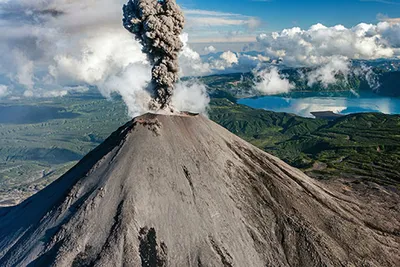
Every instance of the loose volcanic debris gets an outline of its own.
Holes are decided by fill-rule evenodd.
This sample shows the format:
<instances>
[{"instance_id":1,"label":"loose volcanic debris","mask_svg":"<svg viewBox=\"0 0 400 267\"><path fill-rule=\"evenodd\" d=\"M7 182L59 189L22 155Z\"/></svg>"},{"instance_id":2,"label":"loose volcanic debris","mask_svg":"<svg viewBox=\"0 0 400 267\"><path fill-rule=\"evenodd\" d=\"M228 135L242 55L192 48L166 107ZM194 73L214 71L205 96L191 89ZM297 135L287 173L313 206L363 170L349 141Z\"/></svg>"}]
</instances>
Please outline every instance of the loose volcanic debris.
<instances>
[{"instance_id":1,"label":"loose volcanic debris","mask_svg":"<svg viewBox=\"0 0 400 267\"><path fill-rule=\"evenodd\" d=\"M160 121L157 119L151 119L143 120L137 119L136 122L142 125L152 132L157 136L160 136L160 129L162 125Z\"/></svg>"},{"instance_id":2,"label":"loose volcanic debris","mask_svg":"<svg viewBox=\"0 0 400 267\"><path fill-rule=\"evenodd\" d=\"M178 80L179 65L178 62L178 52L184 47L179 35L183 32L184 22L184 15L174 0L130 0L123 8L124 17L123 22L124 27L130 32L134 34L136 39L143 45L142 49L153 66L152 71L152 81L151 88L154 93L154 98L150 104L150 108L154 110L168 108L173 93L174 85Z\"/></svg>"},{"instance_id":3,"label":"loose volcanic debris","mask_svg":"<svg viewBox=\"0 0 400 267\"><path fill-rule=\"evenodd\" d=\"M209 236L209 241L213 248L220 258L221 262L222 263L224 267L233 267L231 255L222 247L222 248L217 244L213 238L213 237Z\"/></svg>"},{"instance_id":4,"label":"loose volcanic debris","mask_svg":"<svg viewBox=\"0 0 400 267\"><path fill-rule=\"evenodd\" d=\"M386 203L376 190L369 192L368 200L347 192L343 193L341 187L312 179L300 171L244 141L203 116L179 116L147 114L134 119L120 128L62 177L18 206L0 209L0 267L27 266L100 266L170 267L181 266L212 267L309 266L376 266L383 267L400 266L400 230L399 211L390 207L399 205L399 194L388 190L384 191L394 202ZM159 128L160 136L153 134Z\"/></svg>"}]
</instances>

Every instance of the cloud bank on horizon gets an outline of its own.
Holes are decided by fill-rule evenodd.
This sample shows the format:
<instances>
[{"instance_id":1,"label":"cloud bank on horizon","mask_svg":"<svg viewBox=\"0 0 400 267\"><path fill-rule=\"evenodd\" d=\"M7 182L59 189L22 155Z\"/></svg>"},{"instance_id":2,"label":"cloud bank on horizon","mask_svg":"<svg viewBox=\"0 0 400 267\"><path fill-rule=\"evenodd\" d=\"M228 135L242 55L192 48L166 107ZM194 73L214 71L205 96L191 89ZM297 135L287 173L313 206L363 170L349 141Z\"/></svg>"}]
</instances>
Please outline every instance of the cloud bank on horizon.
<instances>
[{"instance_id":1,"label":"cloud bank on horizon","mask_svg":"<svg viewBox=\"0 0 400 267\"><path fill-rule=\"evenodd\" d=\"M350 60L372 60L384 58L400 58L400 23L394 23L383 21L375 25L371 24L361 23L351 28L347 28L342 25L338 25L331 27L327 27L319 23L311 26L308 30L304 30L298 27L287 29L269 34L260 34L257 38L258 43L266 55L272 58L279 58L284 65L291 67L310 67L314 69L307 74L308 86L312 86L317 83L321 83L325 87L336 82L338 73L347 77L351 73L358 76L364 76L372 88L378 87L372 74L372 70L362 66L356 69L351 69Z\"/></svg>"},{"instance_id":2,"label":"cloud bank on horizon","mask_svg":"<svg viewBox=\"0 0 400 267\"><path fill-rule=\"evenodd\" d=\"M329 63L333 58L342 57L350 59L360 59L369 60L383 58L391 58L400 56L400 23L381 22L375 25L363 23L357 25L352 28L347 28L341 25L337 25L332 27L327 27L319 23L312 26L307 30L296 27L289 29L285 29L280 32L274 32L270 34L260 34L256 39L268 56L279 58L283 59L286 65L293 66L315 66Z\"/></svg>"},{"instance_id":3,"label":"cloud bank on horizon","mask_svg":"<svg viewBox=\"0 0 400 267\"><path fill-rule=\"evenodd\" d=\"M109 97L115 93L120 94L129 108L129 113L133 116L145 111L151 95L144 89L151 79L151 67L139 44L122 26L122 7L126 0L88 0L84 1L58 0L39 1L17 0L10 1L0 0L0 29L2 33L0 37L0 98L17 94L27 97L42 97L63 96L72 91L81 91L90 86L96 86L104 96ZM259 19L244 15L201 10L185 10L189 32L200 31L202 27L208 27L205 21L210 25L240 26L242 33L251 33L257 45L248 47L259 52L255 53L236 52L228 50L218 52L212 38L202 47L202 51L195 51L189 44L189 36L186 32L179 37L184 45L179 55L180 76L199 76L217 73L256 71L254 76L258 77L257 89L266 94L289 91L293 86L279 71L278 65L270 63L274 60L282 61L282 65L293 67L305 66L315 68L307 78L310 85L317 82L327 85L335 81L335 75L339 72L346 74L350 71L349 60L355 59L400 58L400 22L394 19L384 19L376 24L360 24L350 28L339 25L332 27L316 24L307 29L296 27L272 33L259 33L256 40L254 31L262 23ZM176 96L172 99L183 109L189 98L204 97L204 103L208 102L205 92L205 86L190 83L180 86ZM246 35L244 39L225 39L239 42L248 40ZM369 70L359 70L359 74L366 75ZM219 16L221 20L211 19ZM201 56L200 52L209 54Z\"/></svg>"},{"instance_id":4,"label":"cloud bank on horizon","mask_svg":"<svg viewBox=\"0 0 400 267\"><path fill-rule=\"evenodd\" d=\"M351 28L347 28L342 25L327 27L319 23L312 26L306 30L296 27L276 32L259 34L257 38L257 45L260 52L257 56L251 56L245 53L233 53L229 51L222 53L219 58L209 57L203 62L193 60L196 64L191 66L195 73L238 72L251 69L257 70L254 73L257 80L256 89L265 94L272 94L288 92L292 87L286 78L279 74L277 67L270 62L279 62L281 67L291 67L295 68L308 67L313 70L306 74L309 87L319 83L326 87L337 82L338 73L346 77L351 74L365 77L371 87L376 89L377 85L372 74L372 70L362 66L356 69L351 68L350 60L372 60L384 58L400 58L400 23L389 21L383 21L376 24L361 23ZM194 60L200 57L192 55Z\"/></svg>"}]
</instances>

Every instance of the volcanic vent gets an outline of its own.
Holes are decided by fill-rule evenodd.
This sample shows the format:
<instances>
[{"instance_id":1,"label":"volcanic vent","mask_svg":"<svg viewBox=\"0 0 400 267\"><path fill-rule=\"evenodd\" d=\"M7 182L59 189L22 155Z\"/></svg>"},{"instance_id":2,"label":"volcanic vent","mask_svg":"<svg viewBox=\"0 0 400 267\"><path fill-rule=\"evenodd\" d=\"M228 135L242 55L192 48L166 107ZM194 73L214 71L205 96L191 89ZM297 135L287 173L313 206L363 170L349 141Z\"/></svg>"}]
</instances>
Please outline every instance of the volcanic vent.
<instances>
[{"instance_id":1,"label":"volcanic vent","mask_svg":"<svg viewBox=\"0 0 400 267\"><path fill-rule=\"evenodd\" d=\"M16 207L0 209L0 266L228 266L398 266L400 258L399 233L399 220L348 197L330 190L278 159L252 146L206 118L192 115L168 116L148 114L137 118L123 126L61 178L45 189Z\"/></svg>"}]
</instances>

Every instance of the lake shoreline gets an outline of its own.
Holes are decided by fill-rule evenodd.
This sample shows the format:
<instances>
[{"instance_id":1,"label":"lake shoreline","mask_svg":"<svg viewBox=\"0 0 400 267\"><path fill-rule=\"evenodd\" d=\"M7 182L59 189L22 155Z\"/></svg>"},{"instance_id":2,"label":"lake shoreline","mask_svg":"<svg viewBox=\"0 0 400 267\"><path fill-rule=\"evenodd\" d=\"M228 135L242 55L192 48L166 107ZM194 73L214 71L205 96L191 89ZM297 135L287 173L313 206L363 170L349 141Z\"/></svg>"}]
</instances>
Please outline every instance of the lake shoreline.
<instances>
[{"instance_id":1,"label":"lake shoreline","mask_svg":"<svg viewBox=\"0 0 400 267\"><path fill-rule=\"evenodd\" d=\"M319 112L331 112L332 114L345 115L359 113L367 113L372 112L388 114L400 114L400 98L382 96L375 94L372 92L361 92L358 96L351 93L347 94L343 94L343 92L293 92L289 94L274 95L248 98L237 99L237 103L245 105L253 108L262 109L278 112L283 112L295 114L304 117L312 118L315 117L312 113ZM328 117L332 117L330 114Z\"/></svg>"}]
</instances>

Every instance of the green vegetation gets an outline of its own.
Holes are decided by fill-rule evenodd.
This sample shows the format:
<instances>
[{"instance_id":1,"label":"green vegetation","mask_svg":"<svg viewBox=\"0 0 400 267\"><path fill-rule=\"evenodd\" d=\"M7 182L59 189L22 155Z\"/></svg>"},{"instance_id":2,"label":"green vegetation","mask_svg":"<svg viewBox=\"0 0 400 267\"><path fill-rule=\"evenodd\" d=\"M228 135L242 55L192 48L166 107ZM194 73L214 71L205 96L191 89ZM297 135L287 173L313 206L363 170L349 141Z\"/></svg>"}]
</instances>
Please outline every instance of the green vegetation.
<instances>
[{"instance_id":1,"label":"green vegetation","mask_svg":"<svg viewBox=\"0 0 400 267\"><path fill-rule=\"evenodd\" d=\"M236 98L243 98L258 95L259 93L253 89L254 82L253 81L254 77L252 73L234 73L230 74L226 74L206 76L197 78L203 83L206 84L208 88L211 95L215 97Z\"/></svg>"},{"instance_id":2,"label":"green vegetation","mask_svg":"<svg viewBox=\"0 0 400 267\"><path fill-rule=\"evenodd\" d=\"M215 89L209 112L210 118L229 130L262 149L281 158L293 166L301 168L310 175L319 179L342 178L350 178L358 182L366 180L386 185L399 187L400 181L400 116L392 116L380 114L361 114L345 116L332 121L305 118L290 114L258 110L235 103L235 97ZM0 120L0 205L11 204L13 199L26 197L52 182L75 164L81 158L99 144L114 131L128 120L125 106L119 98L109 102L97 94L90 95L86 94L78 96L68 96L63 98L12 101L0 103L1 114ZM14 121L9 120L14 115Z\"/></svg>"},{"instance_id":3,"label":"green vegetation","mask_svg":"<svg viewBox=\"0 0 400 267\"><path fill-rule=\"evenodd\" d=\"M304 118L292 114L282 113L277 113L270 111L254 109L243 105L239 105L226 99L213 99L211 103L211 110L209 114L210 118L229 130L233 133L242 137L253 144L263 149L268 147L272 147L293 137L298 136L314 131L326 123L326 120Z\"/></svg>"},{"instance_id":4,"label":"green vegetation","mask_svg":"<svg viewBox=\"0 0 400 267\"><path fill-rule=\"evenodd\" d=\"M400 116L375 113L354 114L342 117L332 121L304 118L290 114L273 112L262 110L257 110L222 99L212 101L212 110L210 114L210 118L241 137L264 150L279 157L293 166L301 168L311 176L319 179L342 178L351 178L359 182L365 180L372 181L382 184L400 187Z\"/></svg>"},{"instance_id":5,"label":"green vegetation","mask_svg":"<svg viewBox=\"0 0 400 267\"><path fill-rule=\"evenodd\" d=\"M315 92L335 92L350 91L350 90L358 92L363 91L370 91L374 90L375 93L385 96L398 97L400 96L400 91L398 87L400 83L400 71L386 72L380 69L374 69L375 77L369 77L376 81L379 86L378 88L371 88L370 86L364 77L351 74L346 77L340 74L336 75L337 83L329 85L327 87L320 83L316 83L309 87L305 73L312 71L310 68L303 68L301 69L285 69L280 72L287 77L291 83L295 84L295 88L291 92L304 92L308 91ZM235 73L233 74L225 74L208 76L199 78L202 82L206 84L210 91L211 95L215 97L236 98L243 98L256 96L260 96L262 94L254 89L254 77L252 73Z\"/></svg>"},{"instance_id":6,"label":"green vegetation","mask_svg":"<svg viewBox=\"0 0 400 267\"><path fill-rule=\"evenodd\" d=\"M119 100L111 102L97 95L93 97L68 97L42 100L38 98L34 103L26 101L13 101L0 103L0 155L0 206L2 201L8 201L7 193L20 195L29 194L34 188L41 188L51 182L62 174L107 137L116 129L128 120L125 105Z\"/></svg>"}]
</instances>

